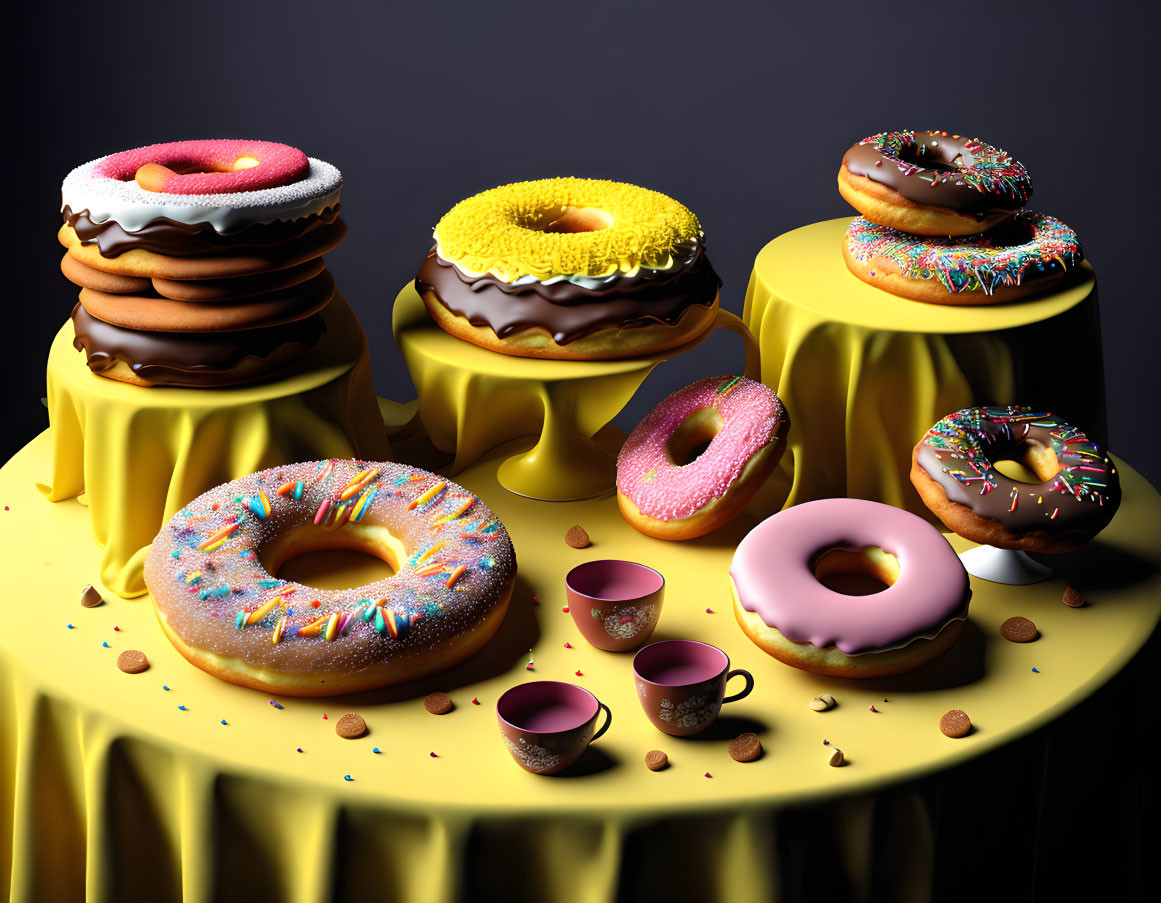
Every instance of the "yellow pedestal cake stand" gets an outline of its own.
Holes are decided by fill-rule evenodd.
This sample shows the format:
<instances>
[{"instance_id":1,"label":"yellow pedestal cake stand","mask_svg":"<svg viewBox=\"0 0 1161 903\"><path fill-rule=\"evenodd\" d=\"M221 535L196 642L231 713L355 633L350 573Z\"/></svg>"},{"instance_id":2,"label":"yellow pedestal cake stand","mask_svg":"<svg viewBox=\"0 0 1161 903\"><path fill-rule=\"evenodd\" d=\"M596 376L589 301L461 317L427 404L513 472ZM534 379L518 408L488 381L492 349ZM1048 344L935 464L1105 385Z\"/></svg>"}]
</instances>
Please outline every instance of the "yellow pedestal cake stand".
<instances>
[{"instance_id":1,"label":"yellow pedestal cake stand","mask_svg":"<svg viewBox=\"0 0 1161 903\"><path fill-rule=\"evenodd\" d=\"M645 357L605 361L569 361L522 358L499 354L463 341L443 331L431 319L412 284L397 294L393 314L393 332L414 381L419 401L419 417L436 447L455 456L447 471L453 475L502 443L540 431L532 446L501 462L497 479L504 488L519 495L550 502L591 498L612 490L615 483L615 459L591 438L618 414L656 365L698 346L712 331L679 348ZM714 327L738 332L746 343L747 374L756 378L757 356L753 340L737 316L721 309Z\"/></svg>"},{"instance_id":2,"label":"yellow pedestal cake stand","mask_svg":"<svg viewBox=\"0 0 1161 903\"><path fill-rule=\"evenodd\" d=\"M87 505L92 534L102 549L100 579L111 590L126 597L145 593L142 562L158 529L191 499L216 485L276 464L315 458L356 456L382 460L389 455L389 445L371 380L367 341L346 300L337 295L323 315L327 331L298 374L266 384L220 389L144 388L97 376L87 368L84 355L73 348L72 322L63 325L49 350L47 402L52 430L51 475L38 486L51 501L78 498Z\"/></svg>"},{"instance_id":3,"label":"yellow pedestal cake stand","mask_svg":"<svg viewBox=\"0 0 1161 903\"><path fill-rule=\"evenodd\" d=\"M911 450L932 424L952 411L975 405L1021 403L1055 411L1103 443L1105 438L1104 384L1095 275L1087 263L1066 288L1022 302L974 307L935 305L900 298L862 282L847 270L840 251L849 217L809 225L777 237L758 253L748 289L743 318L760 346L762 381L777 392L793 418L787 453L750 510L766 515L787 506L818 498L847 496L874 499L930 517L908 479Z\"/></svg>"}]
</instances>

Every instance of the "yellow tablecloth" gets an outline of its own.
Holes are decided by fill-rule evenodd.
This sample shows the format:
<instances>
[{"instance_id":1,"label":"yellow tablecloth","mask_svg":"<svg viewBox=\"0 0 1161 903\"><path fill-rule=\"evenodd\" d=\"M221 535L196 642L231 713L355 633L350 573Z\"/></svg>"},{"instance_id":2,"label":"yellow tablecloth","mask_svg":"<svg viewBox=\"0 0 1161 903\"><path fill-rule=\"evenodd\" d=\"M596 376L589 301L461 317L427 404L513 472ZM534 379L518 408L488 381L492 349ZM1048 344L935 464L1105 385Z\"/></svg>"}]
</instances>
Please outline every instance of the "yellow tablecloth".
<instances>
[{"instance_id":1,"label":"yellow tablecloth","mask_svg":"<svg viewBox=\"0 0 1161 903\"><path fill-rule=\"evenodd\" d=\"M50 346L47 375L47 403L52 431L51 468L37 475L43 492L52 502L81 497L89 511L93 539L103 547L99 577L110 590L128 597L144 593L143 559L160 527L188 501L213 486L264 468L291 461L352 456L384 460L390 453L372 384L366 338L345 299L338 295L323 315L328 330L299 373L271 383L225 389L144 388L110 380L88 371L83 354L73 348L73 325L66 321Z\"/></svg>"},{"instance_id":2,"label":"yellow tablecloth","mask_svg":"<svg viewBox=\"0 0 1161 903\"><path fill-rule=\"evenodd\" d=\"M793 419L786 455L750 510L767 515L785 506L824 497L847 496L879 500L931 518L908 479L911 450L930 426L950 412L974 405L1019 403L1053 410L1103 443L1105 439L1104 381L1095 275L1086 262L1078 282L1065 289L1023 302L977 307L934 305L900 298L861 281L847 270L840 251L849 217L805 226L775 238L757 254L746 297L743 319L760 345L762 380L779 394Z\"/></svg>"},{"instance_id":3,"label":"yellow tablecloth","mask_svg":"<svg viewBox=\"0 0 1161 903\"><path fill-rule=\"evenodd\" d=\"M750 524L742 521L704 539L675 545L640 535L621 520L613 498L550 505L526 500L496 486L494 455L457 477L487 500L511 531L521 570L508 618L484 653L451 672L421 683L342 699L279 699L217 681L186 663L163 637L148 598L118 599L88 610L78 604L83 584L98 582L101 565L85 509L71 500L50 505L32 485L52 439L46 432L0 470L0 543L7 566L0 570L0 700L0 886L14 901L253 900L482 899L568 901L657 898L751 901L778 899L804 861L814 866L800 880L833 893L827 899L866 899L872 886L890 900L926 900L933 860L930 810L903 782L949 769L1001 748L1059 715L1107 681L1145 641L1161 613L1161 498L1135 471L1119 463L1126 501L1098 541L1061 561L1091 602L1075 610L1061 604L1063 579L1018 589L974 581L969 627L946 658L912 675L872 682L819 678L779 664L749 643L730 614L726 573L734 547ZM692 637L715 643L756 677L755 692L730 707L708 738L674 739L656 732L640 711L631 676L631 658L587 647L563 610L563 575L574 563L622 556L650 564L667 576L667 594L655 638ZM583 684L612 708L612 725L568 777L541 778L518 769L499 736L493 706L504 688L534 678ZM745 729L759 732L767 754L754 764L738 764L727 756L728 741ZM1034 618L1043 637L1025 646L1001 640L998 625L1014 613ZM953 707L968 711L978 730L963 740L948 740L936 729L940 714ZM984 812L1004 813L1021 787L999 779L972 803ZM335 736L335 718L350 710L365 716L371 733L353 742ZM141 675L123 675L113 662L127 647L145 651L153 665ZM436 688L450 691L457 708L441 718L424 711L423 696ZM594 545L578 552L562 541L571 524L584 524ZM642 759L654 747L669 753L670 769L651 774ZM839 708L819 715L806 706L821 691L837 696ZM845 751L850 765L831 769L824 737ZM1126 737L1142 728L1125 722Z\"/></svg>"}]
</instances>

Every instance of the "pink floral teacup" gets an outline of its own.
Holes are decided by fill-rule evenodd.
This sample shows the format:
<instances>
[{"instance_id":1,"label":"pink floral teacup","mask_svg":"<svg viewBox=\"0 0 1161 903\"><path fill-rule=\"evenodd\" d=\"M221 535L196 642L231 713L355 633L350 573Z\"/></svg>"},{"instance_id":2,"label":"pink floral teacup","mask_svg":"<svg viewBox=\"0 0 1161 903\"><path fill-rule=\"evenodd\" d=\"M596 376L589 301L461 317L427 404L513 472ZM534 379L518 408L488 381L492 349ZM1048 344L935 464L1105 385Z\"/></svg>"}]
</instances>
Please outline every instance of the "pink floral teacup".
<instances>
[{"instance_id":1,"label":"pink floral teacup","mask_svg":"<svg viewBox=\"0 0 1161 903\"><path fill-rule=\"evenodd\" d=\"M634 658L633 667L638 696L648 718L659 730L674 736L691 736L704 730L716 720L723 704L744 698L752 691L754 684L753 675L742 669L729 670L729 658L723 651L712 645L692 640L670 640L652 644L641 649ZM727 698L725 694L727 681L734 676L743 676L746 684L743 690Z\"/></svg>"}]
</instances>

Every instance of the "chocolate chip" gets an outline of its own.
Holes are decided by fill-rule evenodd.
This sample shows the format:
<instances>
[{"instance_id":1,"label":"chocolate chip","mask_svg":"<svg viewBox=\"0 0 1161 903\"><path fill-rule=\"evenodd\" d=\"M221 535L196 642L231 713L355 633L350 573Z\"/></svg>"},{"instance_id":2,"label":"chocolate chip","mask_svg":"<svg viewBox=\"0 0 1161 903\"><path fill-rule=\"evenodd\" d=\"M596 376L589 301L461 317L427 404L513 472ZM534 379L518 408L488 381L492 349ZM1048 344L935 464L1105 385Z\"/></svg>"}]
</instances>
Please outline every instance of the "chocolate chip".
<instances>
[{"instance_id":1,"label":"chocolate chip","mask_svg":"<svg viewBox=\"0 0 1161 903\"><path fill-rule=\"evenodd\" d=\"M839 749L836 748L833 754L829 760L829 765L833 767L843 767L846 763L843 752Z\"/></svg>"},{"instance_id":2,"label":"chocolate chip","mask_svg":"<svg viewBox=\"0 0 1161 903\"><path fill-rule=\"evenodd\" d=\"M740 734L729 746L729 755L737 762L751 762L759 758L762 754L762 747L758 736L751 732Z\"/></svg>"},{"instance_id":3,"label":"chocolate chip","mask_svg":"<svg viewBox=\"0 0 1161 903\"><path fill-rule=\"evenodd\" d=\"M949 738L962 738L972 731L972 725L970 719L966 713L961 710L950 710L941 717L939 727L942 733Z\"/></svg>"},{"instance_id":4,"label":"chocolate chip","mask_svg":"<svg viewBox=\"0 0 1161 903\"><path fill-rule=\"evenodd\" d=\"M1017 616L1008 619L1001 624L1000 632L1002 637L1014 643L1026 643L1035 640L1039 634L1034 622L1026 618Z\"/></svg>"},{"instance_id":5,"label":"chocolate chip","mask_svg":"<svg viewBox=\"0 0 1161 903\"><path fill-rule=\"evenodd\" d=\"M82 593L80 602L83 607L88 608L94 608L104 604L104 600L98 591L91 585L86 585Z\"/></svg>"},{"instance_id":6,"label":"chocolate chip","mask_svg":"<svg viewBox=\"0 0 1161 903\"><path fill-rule=\"evenodd\" d=\"M590 538L584 528L578 525L575 525L567 531L565 538L566 544L575 549L582 549L586 547L590 544Z\"/></svg>"},{"instance_id":7,"label":"chocolate chip","mask_svg":"<svg viewBox=\"0 0 1161 903\"><path fill-rule=\"evenodd\" d=\"M335 725L336 734L340 737L346 739L355 739L363 736L367 730L366 722L358 713L347 713L342 716Z\"/></svg>"},{"instance_id":8,"label":"chocolate chip","mask_svg":"<svg viewBox=\"0 0 1161 903\"><path fill-rule=\"evenodd\" d=\"M125 650L118 656L116 664L119 669L126 673L133 674L141 673L149 668L149 663L147 658L144 653L136 650Z\"/></svg>"},{"instance_id":9,"label":"chocolate chip","mask_svg":"<svg viewBox=\"0 0 1161 903\"><path fill-rule=\"evenodd\" d=\"M443 715L451 711L453 707L453 702L451 698L447 693L441 692L434 692L427 696L424 703L426 710L430 713L436 715Z\"/></svg>"}]
</instances>

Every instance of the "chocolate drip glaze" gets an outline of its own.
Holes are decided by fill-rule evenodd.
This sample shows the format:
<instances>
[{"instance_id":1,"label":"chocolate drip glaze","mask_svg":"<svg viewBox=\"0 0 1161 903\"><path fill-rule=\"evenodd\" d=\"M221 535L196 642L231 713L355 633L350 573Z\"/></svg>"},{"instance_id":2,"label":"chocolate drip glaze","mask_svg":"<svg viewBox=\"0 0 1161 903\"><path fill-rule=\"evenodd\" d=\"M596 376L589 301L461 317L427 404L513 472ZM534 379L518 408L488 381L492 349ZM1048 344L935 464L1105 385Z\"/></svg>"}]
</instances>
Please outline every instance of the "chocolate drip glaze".
<instances>
[{"instance_id":1,"label":"chocolate drip glaze","mask_svg":"<svg viewBox=\"0 0 1161 903\"><path fill-rule=\"evenodd\" d=\"M270 361L276 354L288 364L303 351L316 345L326 330L321 315L317 314L289 324L244 332L188 334L138 331L109 324L94 317L79 303L73 309L74 347L85 352L89 368L97 373L110 368L118 361L126 362L137 376L156 384L198 387L227 385L257 381L261 372L274 369Z\"/></svg>"},{"instance_id":2,"label":"chocolate drip glaze","mask_svg":"<svg viewBox=\"0 0 1161 903\"><path fill-rule=\"evenodd\" d=\"M950 500L966 506L981 517L997 521L1014 533L1042 530L1055 534L1100 530L1110 521L1121 500L1120 481L1108 456L1081 432L1046 412L1039 413L1017 408L981 408L961 412L944 419L929 432L916 450L916 463L942 488ZM1020 458L1030 445L1051 448L1063 471L1044 483L1032 484L1014 480L997 471L992 462Z\"/></svg>"},{"instance_id":3,"label":"chocolate drip glaze","mask_svg":"<svg viewBox=\"0 0 1161 903\"><path fill-rule=\"evenodd\" d=\"M700 244L691 262L665 270L640 269L636 275L616 278L606 287L591 289L569 282L516 284L504 283L492 275L468 276L431 250L414 283L420 293L431 291L448 310L467 319L473 326L491 328L500 339L527 327L545 327L558 344L566 344L603 327L634 327L649 323L676 324L691 305L712 306L722 284Z\"/></svg>"},{"instance_id":4,"label":"chocolate drip glaze","mask_svg":"<svg viewBox=\"0 0 1161 903\"><path fill-rule=\"evenodd\" d=\"M162 217L152 221L139 230L129 231L112 219L96 225L90 218L88 209L74 213L67 205L62 210L64 221L74 229L83 244L96 243L102 257L112 258L136 248L172 257L205 257L219 255L235 255L246 249L275 247L300 238L335 221L342 204L336 204L320 213L297 220L250 224L232 232L218 233L210 223L189 224Z\"/></svg>"},{"instance_id":5,"label":"chocolate drip glaze","mask_svg":"<svg viewBox=\"0 0 1161 903\"><path fill-rule=\"evenodd\" d=\"M964 168L953 162L958 159L969 166L975 157L969 147L976 143L966 137L927 132L916 132L915 143L924 149L921 154L917 148L900 158L913 165L901 170L897 160L884 154L872 144L859 144L847 150L842 163L852 174L863 176L898 192L906 198L917 203L944 208L982 218L999 213L1015 211L1024 207L1031 193L1030 185L1017 193L984 191L954 176Z\"/></svg>"}]
</instances>

